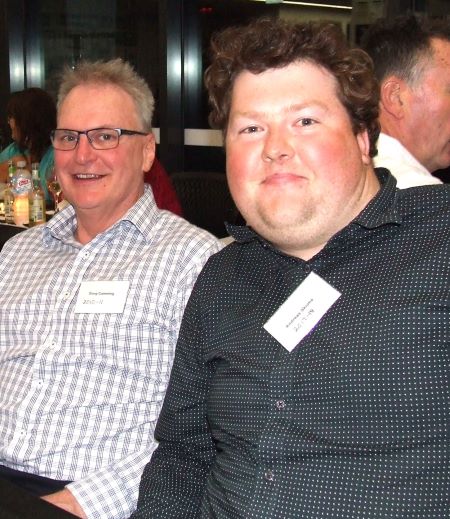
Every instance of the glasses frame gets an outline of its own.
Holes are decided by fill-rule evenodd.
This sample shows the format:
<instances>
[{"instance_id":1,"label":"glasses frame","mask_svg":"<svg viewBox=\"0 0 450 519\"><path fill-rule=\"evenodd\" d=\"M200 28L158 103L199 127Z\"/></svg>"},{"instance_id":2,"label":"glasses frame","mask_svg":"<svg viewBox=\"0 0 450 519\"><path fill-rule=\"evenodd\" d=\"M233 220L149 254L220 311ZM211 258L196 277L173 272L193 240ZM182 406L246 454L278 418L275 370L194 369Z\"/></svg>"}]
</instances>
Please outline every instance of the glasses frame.
<instances>
[{"instance_id":1,"label":"glasses frame","mask_svg":"<svg viewBox=\"0 0 450 519\"><path fill-rule=\"evenodd\" d=\"M144 132L131 130L120 128L99 127L101 128L94 128L87 130L83 131L79 131L65 128L57 128L50 133L51 143L52 141L53 148L59 151L72 151L78 146L81 135L86 135L88 141L92 148L98 151L105 151L117 148L120 143L120 137L123 135L127 135L131 136L136 135L141 136L145 136L149 135L149 132ZM99 148L94 145L92 140L89 136L89 132L98 131L101 130L112 130L118 133L117 145L109 148ZM70 132L77 135L77 137L72 148L61 148L55 147L54 143L55 131L63 131Z\"/></svg>"}]
</instances>

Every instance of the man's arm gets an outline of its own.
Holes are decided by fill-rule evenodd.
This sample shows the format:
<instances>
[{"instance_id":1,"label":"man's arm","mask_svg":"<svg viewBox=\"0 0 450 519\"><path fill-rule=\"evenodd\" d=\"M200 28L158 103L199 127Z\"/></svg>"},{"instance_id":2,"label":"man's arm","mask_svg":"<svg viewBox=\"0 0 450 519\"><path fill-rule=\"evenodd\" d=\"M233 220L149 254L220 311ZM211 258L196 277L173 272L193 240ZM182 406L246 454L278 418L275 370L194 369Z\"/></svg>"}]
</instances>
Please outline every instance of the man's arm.
<instances>
[{"instance_id":1,"label":"man's arm","mask_svg":"<svg viewBox=\"0 0 450 519\"><path fill-rule=\"evenodd\" d=\"M136 505L138 493L139 483L144 467L149 460L156 445L151 434L148 446L121 460L66 486L65 490L69 492L85 515L77 514L81 517L95 518L102 519L108 516L108 519L124 519L129 517ZM62 498L66 498L72 504L67 493L62 496L51 494L51 499L57 499L64 505ZM56 505L66 509L56 502L52 501Z\"/></svg>"},{"instance_id":2,"label":"man's arm","mask_svg":"<svg viewBox=\"0 0 450 519\"><path fill-rule=\"evenodd\" d=\"M202 337L201 328L197 312L198 290L194 289L183 319L176 351L174 364L168 390L155 433L159 445L144 471L139 491L138 507L132 519L156 518L161 519L187 519L199 517L202 497L209 469L215 457L216 451L209 429L206 417L206 405L212 369L202 357Z\"/></svg>"}]
</instances>

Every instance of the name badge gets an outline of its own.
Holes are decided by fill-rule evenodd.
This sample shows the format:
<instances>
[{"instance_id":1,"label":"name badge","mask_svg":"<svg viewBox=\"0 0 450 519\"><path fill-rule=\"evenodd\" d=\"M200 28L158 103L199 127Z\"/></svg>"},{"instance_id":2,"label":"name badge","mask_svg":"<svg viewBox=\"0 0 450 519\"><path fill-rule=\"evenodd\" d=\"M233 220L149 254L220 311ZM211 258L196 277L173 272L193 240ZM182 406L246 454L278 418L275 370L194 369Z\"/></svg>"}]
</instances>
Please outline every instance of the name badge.
<instances>
[{"instance_id":1,"label":"name badge","mask_svg":"<svg viewBox=\"0 0 450 519\"><path fill-rule=\"evenodd\" d=\"M294 349L297 345L316 325L324 315L340 296L340 292L335 289L319 276L312 272L305 279L295 290L264 325L264 328L285 348L290 352Z\"/></svg>"},{"instance_id":2,"label":"name badge","mask_svg":"<svg viewBox=\"0 0 450 519\"><path fill-rule=\"evenodd\" d=\"M75 309L75 313L122 313L125 305L129 287L129 281L86 281L81 283Z\"/></svg>"}]
</instances>

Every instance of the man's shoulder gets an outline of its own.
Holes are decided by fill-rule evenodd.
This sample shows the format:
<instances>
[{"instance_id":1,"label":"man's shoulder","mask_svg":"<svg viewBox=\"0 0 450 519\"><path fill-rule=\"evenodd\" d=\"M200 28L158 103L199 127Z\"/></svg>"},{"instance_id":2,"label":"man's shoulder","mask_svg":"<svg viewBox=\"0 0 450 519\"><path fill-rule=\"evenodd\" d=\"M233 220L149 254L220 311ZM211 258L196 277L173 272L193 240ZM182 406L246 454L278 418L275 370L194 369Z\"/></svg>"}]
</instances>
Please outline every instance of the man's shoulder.
<instances>
[{"instance_id":1,"label":"man's shoulder","mask_svg":"<svg viewBox=\"0 0 450 519\"><path fill-rule=\"evenodd\" d=\"M187 235L192 239L196 239L201 241L205 241L219 243L219 239L206 230L195 225L189 222L184 218L166 210L159 210L160 231L165 235L178 237Z\"/></svg>"},{"instance_id":2,"label":"man's shoulder","mask_svg":"<svg viewBox=\"0 0 450 519\"><path fill-rule=\"evenodd\" d=\"M397 203L397 207L401 215L402 219L417 222L433 222L433 227L440 225L450 229L450 185L446 184L438 185L424 185L398 190L396 195Z\"/></svg>"},{"instance_id":3,"label":"man's shoulder","mask_svg":"<svg viewBox=\"0 0 450 519\"><path fill-rule=\"evenodd\" d=\"M37 226L29 229L24 229L11 236L3 243L3 247L1 249L1 266L3 267L9 264L16 264L23 261L26 262L40 261L42 250L43 239L42 238L42 226Z\"/></svg>"},{"instance_id":4,"label":"man's shoulder","mask_svg":"<svg viewBox=\"0 0 450 519\"><path fill-rule=\"evenodd\" d=\"M251 258L255 252L255 247L258 247L256 241L242 243L237 241L233 241L227 245L221 244L221 250L209 258L208 262L202 272L201 276L203 284L214 286L219 286L228 285L240 279L246 279L253 276L254 268L254 263Z\"/></svg>"},{"instance_id":5,"label":"man's shoulder","mask_svg":"<svg viewBox=\"0 0 450 519\"><path fill-rule=\"evenodd\" d=\"M219 251L223 246L218 238L214 236L207 231L196 226L190 223L183 218L176 215L168 211L163 211L159 210L157 219L153 220L153 224L145 229L141 229L153 250L155 247L167 251L172 250L178 257L193 257L213 254Z\"/></svg>"}]
</instances>

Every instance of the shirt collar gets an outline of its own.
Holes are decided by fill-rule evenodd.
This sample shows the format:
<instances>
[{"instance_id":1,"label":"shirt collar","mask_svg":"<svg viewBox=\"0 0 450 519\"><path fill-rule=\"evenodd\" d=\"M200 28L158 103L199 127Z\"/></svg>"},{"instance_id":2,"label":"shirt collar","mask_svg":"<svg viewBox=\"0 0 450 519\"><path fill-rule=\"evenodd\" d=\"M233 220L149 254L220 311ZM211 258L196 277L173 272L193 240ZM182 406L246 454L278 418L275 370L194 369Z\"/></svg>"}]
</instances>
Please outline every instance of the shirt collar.
<instances>
[{"instance_id":1,"label":"shirt collar","mask_svg":"<svg viewBox=\"0 0 450 519\"><path fill-rule=\"evenodd\" d=\"M387 224L400 224L402 220L401 216L397 208L397 202L398 191L396 187L396 180L392 174L385 168L375 168L375 172L380 183L380 189L376 195L356 218L353 222L366 228L371 229Z\"/></svg>"},{"instance_id":2,"label":"shirt collar","mask_svg":"<svg viewBox=\"0 0 450 519\"><path fill-rule=\"evenodd\" d=\"M371 229L388 224L400 224L402 220L397 207L396 200L398 192L396 185L396 180L388 170L384 168L375 168L375 172L380 183L380 189L376 195L356 218L352 223L354 223L366 228ZM226 224L226 227L231 236L238 242L243 243L258 239L268 244L265 239L258 235L251 227Z\"/></svg>"},{"instance_id":3,"label":"shirt collar","mask_svg":"<svg viewBox=\"0 0 450 519\"><path fill-rule=\"evenodd\" d=\"M382 132L381 131L377 143L377 148L383 151L382 156L392 157L399 161L399 160L410 168L420 171L423 174L427 176L431 176L431 172L413 156L411 152L397 139ZM374 159L379 166L383 166L382 162L378 161L378 154Z\"/></svg>"},{"instance_id":4,"label":"shirt collar","mask_svg":"<svg viewBox=\"0 0 450 519\"><path fill-rule=\"evenodd\" d=\"M132 225L148 242L151 238L152 232L158 219L158 215L159 211L154 200L153 194L150 186L145 185L144 193L122 218L105 231L107 233L116 232L126 226ZM73 239L77 226L77 222L75 210L70 204L60 212L55 215L44 227L43 232L43 240L47 246L54 239L64 242L69 242Z\"/></svg>"}]
</instances>

